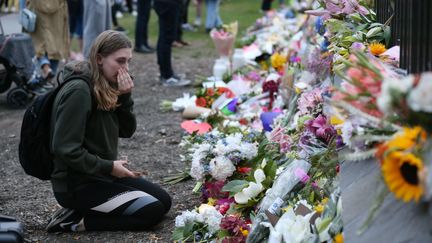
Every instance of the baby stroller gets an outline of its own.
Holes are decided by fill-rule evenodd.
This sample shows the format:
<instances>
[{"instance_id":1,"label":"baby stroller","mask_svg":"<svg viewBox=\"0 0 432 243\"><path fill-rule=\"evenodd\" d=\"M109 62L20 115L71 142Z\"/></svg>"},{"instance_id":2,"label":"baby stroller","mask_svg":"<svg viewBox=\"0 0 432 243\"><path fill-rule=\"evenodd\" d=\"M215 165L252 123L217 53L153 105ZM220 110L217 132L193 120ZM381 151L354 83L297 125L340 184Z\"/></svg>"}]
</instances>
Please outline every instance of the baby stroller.
<instances>
[{"instance_id":1,"label":"baby stroller","mask_svg":"<svg viewBox=\"0 0 432 243\"><path fill-rule=\"evenodd\" d=\"M7 96L7 103L14 108L24 108L34 97L40 93L35 92L37 87L29 84L28 80L31 80L34 75L34 67L32 59L35 55L35 51L30 36L24 33L18 33L9 35L5 35L2 24L0 19L0 27L1 31L0 36L0 93L8 91ZM11 90L10 88L14 82L15 86Z\"/></svg>"}]
</instances>

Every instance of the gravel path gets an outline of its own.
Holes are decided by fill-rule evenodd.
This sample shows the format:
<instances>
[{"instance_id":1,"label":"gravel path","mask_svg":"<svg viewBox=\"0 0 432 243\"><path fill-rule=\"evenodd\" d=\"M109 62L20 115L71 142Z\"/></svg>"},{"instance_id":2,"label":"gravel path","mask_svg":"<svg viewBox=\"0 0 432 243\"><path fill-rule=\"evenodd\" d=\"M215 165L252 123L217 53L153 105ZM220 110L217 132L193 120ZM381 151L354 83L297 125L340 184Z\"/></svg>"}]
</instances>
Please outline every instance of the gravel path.
<instances>
[{"instance_id":1,"label":"gravel path","mask_svg":"<svg viewBox=\"0 0 432 243\"><path fill-rule=\"evenodd\" d=\"M38 180L25 174L19 164L17 148L18 147L21 121L24 110L17 110L11 109L6 105L6 91L0 97L0 214L16 217L20 221L24 223L26 228L25 237L27 242L170 242L171 233L174 227L174 220L176 215L183 210L192 208L198 204L198 196L191 194L194 184L191 180L170 186L164 186L173 197L173 206L164 221L154 231L134 232L97 232L50 234L46 233L44 229L52 213L59 207L54 198L49 182ZM173 112L163 113L159 111L159 104L162 99L174 100L185 92L191 92L194 88L166 88L159 84L158 77L158 71L155 55L149 55L135 54L130 68L135 77L135 88L133 94L138 124L137 131L131 139L121 139L119 147L119 152L128 156L132 168L148 172L147 178L157 183L161 182L164 177L184 168L184 164L180 160L179 156L182 152L178 146L183 133L179 125L181 121L181 114ZM209 74L214 60L213 48L209 48L207 43L194 43L189 47L174 52L174 68L185 73L192 79L196 75Z\"/></svg>"}]
</instances>

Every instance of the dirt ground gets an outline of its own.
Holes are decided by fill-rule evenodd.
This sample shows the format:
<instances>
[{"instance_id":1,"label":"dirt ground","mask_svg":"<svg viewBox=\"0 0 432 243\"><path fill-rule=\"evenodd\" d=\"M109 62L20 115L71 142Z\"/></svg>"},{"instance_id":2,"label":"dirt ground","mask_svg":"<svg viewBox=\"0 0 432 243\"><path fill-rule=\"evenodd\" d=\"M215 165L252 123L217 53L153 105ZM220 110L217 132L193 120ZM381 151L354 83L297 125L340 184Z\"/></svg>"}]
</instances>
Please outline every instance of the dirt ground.
<instances>
[{"instance_id":1,"label":"dirt ground","mask_svg":"<svg viewBox=\"0 0 432 243\"><path fill-rule=\"evenodd\" d=\"M170 242L175 216L183 210L192 208L198 204L198 196L191 193L195 182L191 180L174 185L167 185L163 187L173 196L173 206L165 219L154 231L132 232L95 232L50 234L46 233L44 229L52 213L59 207L54 198L49 181L41 181L25 174L18 161L18 147L21 123L24 110L18 110L9 108L6 103L6 92L0 95L0 214L16 217L20 221L25 224L25 238L27 242ZM138 124L137 131L131 139L121 139L119 146L119 154L127 155L133 169L148 172L147 178L156 183L160 183L164 177L184 168L184 163L180 162L180 156L182 152L178 145L184 133L180 127L181 114L174 112L163 113L159 111L159 104L162 99L174 100L185 92L193 92L193 87L181 88L165 88L159 82L159 74L155 54L149 55L135 54L130 68L135 77L135 87L133 93ZM174 52L174 69L192 78L196 75L210 74L211 69L214 59L214 51L204 43L194 43L189 47Z\"/></svg>"}]
</instances>

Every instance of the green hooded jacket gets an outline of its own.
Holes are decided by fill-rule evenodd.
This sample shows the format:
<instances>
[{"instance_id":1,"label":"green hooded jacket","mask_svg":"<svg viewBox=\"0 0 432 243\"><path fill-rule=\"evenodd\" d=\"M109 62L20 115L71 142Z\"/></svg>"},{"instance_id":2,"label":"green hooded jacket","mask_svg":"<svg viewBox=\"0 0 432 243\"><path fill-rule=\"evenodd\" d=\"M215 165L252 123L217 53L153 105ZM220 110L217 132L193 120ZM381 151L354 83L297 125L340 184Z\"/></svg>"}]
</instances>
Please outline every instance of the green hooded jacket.
<instances>
[{"instance_id":1,"label":"green hooded jacket","mask_svg":"<svg viewBox=\"0 0 432 243\"><path fill-rule=\"evenodd\" d=\"M130 93L120 95L118 101L119 105L115 110L107 111L97 109L88 84L83 80L90 80L90 65L86 62L73 62L66 65L63 72L63 81L72 76L78 77L65 84L59 92L53 104L51 123L51 136L50 147L54 157L54 170L51 176L51 181L54 192L71 192L81 185L99 181L111 181L115 178L110 175L113 165L113 161L118 159L118 137L131 137L136 130L136 120L133 110L133 101Z\"/></svg>"}]
</instances>

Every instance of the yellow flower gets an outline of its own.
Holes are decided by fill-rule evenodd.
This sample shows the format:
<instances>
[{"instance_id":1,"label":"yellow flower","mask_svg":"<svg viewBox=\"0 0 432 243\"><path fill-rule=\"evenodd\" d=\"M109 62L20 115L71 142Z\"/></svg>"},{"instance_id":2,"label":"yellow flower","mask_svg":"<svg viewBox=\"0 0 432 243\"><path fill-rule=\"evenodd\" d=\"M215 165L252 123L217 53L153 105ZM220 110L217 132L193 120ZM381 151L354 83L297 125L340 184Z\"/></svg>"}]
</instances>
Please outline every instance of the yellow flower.
<instances>
[{"instance_id":1,"label":"yellow flower","mask_svg":"<svg viewBox=\"0 0 432 243\"><path fill-rule=\"evenodd\" d=\"M419 126L415 126L417 127L409 128L404 128L404 132L396 134L393 139L388 142L387 141L387 146L389 149L396 148L400 150L406 150L412 148L417 144L421 144L425 142L426 140L426 132Z\"/></svg>"},{"instance_id":2,"label":"yellow flower","mask_svg":"<svg viewBox=\"0 0 432 243\"><path fill-rule=\"evenodd\" d=\"M424 191L423 187L420 181L419 175L423 170L423 165L422 160L411 153L405 153L398 151L394 151L385 157L382 166L382 171L385 183L386 183L390 191L394 194L396 198L401 199L405 202L407 202L413 199L418 202Z\"/></svg>"},{"instance_id":3,"label":"yellow flower","mask_svg":"<svg viewBox=\"0 0 432 243\"><path fill-rule=\"evenodd\" d=\"M269 67L266 61L262 61L258 64L260 64L262 69L267 71L269 68Z\"/></svg>"},{"instance_id":4,"label":"yellow flower","mask_svg":"<svg viewBox=\"0 0 432 243\"><path fill-rule=\"evenodd\" d=\"M246 237L249 233L249 231L245 229L240 228L240 230L242 234L242 235Z\"/></svg>"},{"instance_id":5,"label":"yellow flower","mask_svg":"<svg viewBox=\"0 0 432 243\"><path fill-rule=\"evenodd\" d=\"M328 202L328 198L326 198L328 197L324 198L320 201L322 202L316 206L315 207L315 211L319 213L322 213L324 211L324 207L327 203Z\"/></svg>"},{"instance_id":6,"label":"yellow flower","mask_svg":"<svg viewBox=\"0 0 432 243\"><path fill-rule=\"evenodd\" d=\"M327 204L327 203L329 199L330 198L326 197L322 199L321 202L323 205Z\"/></svg>"},{"instance_id":7,"label":"yellow flower","mask_svg":"<svg viewBox=\"0 0 432 243\"><path fill-rule=\"evenodd\" d=\"M208 201L207 204L213 206L217 205L216 204L216 199L210 197L209 199L208 197Z\"/></svg>"},{"instance_id":8,"label":"yellow flower","mask_svg":"<svg viewBox=\"0 0 432 243\"><path fill-rule=\"evenodd\" d=\"M319 205L315 206L315 211L319 213L322 213L324 209L324 206L321 204L317 204Z\"/></svg>"},{"instance_id":9,"label":"yellow flower","mask_svg":"<svg viewBox=\"0 0 432 243\"><path fill-rule=\"evenodd\" d=\"M337 116L336 115L332 115L330 121L331 125L340 125L344 123L344 121Z\"/></svg>"},{"instance_id":10,"label":"yellow flower","mask_svg":"<svg viewBox=\"0 0 432 243\"><path fill-rule=\"evenodd\" d=\"M379 42L374 42L369 45L369 47L370 53L376 56L377 56L383 53L387 50L384 44L378 43Z\"/></svg>"},{"instance_id":11,"label":"yellow flower","mask_svg":"<svg viewBox=\"0 0 432 243\"><path fill-rule=\"evenodd\" d=\"M334 243L342 243L344 242L344 238L342 234L340 233L339 233L334 237L333 242Z\"/></svg>"},{"instance_id":12,"label":"yellow flower","mask_svg":"<svg viewBox=\"0 0 432 243\"><path fill-rule=\"evenodd\" d=\"M270 57L272 67L276 69L277 70L283 67L286 62L286 56L284 56L276 52Z\"/></svg>"}]
</instances>

